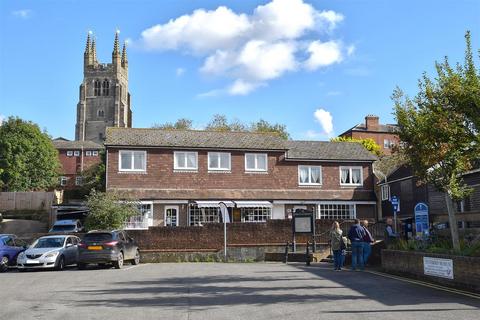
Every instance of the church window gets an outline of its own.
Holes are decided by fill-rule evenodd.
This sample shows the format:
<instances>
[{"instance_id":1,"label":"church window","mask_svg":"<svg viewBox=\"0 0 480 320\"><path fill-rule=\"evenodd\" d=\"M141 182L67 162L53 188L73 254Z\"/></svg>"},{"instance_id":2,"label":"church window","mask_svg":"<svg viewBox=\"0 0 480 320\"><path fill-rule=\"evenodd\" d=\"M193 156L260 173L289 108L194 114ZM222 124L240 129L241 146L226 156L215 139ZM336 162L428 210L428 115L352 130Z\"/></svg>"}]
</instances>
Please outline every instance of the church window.
<instances>
[{"instance_id":1,"label":"church window","mask_svg":"<svg viewBox=\"0 0 480 320\"><path fill-rule=\"evenodd\" d=\"M104 115L104 110L98 110L97 115L98 113L98 117L102 117L103 119Z\"/></svg>"},{"instance_id":2,"label":"church window","mask_svg":"<svg viewBox=\"0 0 480 320\"><path fill-rule=\"evenodd\" d=\"M109 82L106 78L103 82L103 96L109 96Z\"/></svg>"},{"instance_id":3,"label":"church window","mask_svg":"<svg viewBox=\"0 0 480 320\"><path fill-rule=\"evenodd\" d=\"M94 96L100 96L101 94L101 84L99 80L95 80L94 83Z\"/></svg>"}]
</instances>

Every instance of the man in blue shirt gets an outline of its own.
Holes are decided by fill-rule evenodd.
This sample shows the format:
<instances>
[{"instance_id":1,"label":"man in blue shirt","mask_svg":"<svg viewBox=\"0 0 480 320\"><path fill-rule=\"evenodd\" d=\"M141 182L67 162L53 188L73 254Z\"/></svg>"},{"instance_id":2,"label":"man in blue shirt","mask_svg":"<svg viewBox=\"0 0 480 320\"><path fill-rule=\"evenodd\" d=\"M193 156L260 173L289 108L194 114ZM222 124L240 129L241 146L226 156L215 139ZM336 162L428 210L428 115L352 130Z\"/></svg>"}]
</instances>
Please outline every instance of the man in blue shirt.
<instances>
[{"instance_id":1,"label":"man in blue shirt","mask_svg":"<svg viewBox=\"0 0 480 320\"><path fill-rule=\"evenodd\" d=\"M351 226L349 231L348 236L351 242L352 252L352 261L351 268L354 272L358 266L360 270L364 270L363 249L363 240L366 234L364 228L360 224L360 220L355 218L355 224Z\"/></svg>"}]
</instances>

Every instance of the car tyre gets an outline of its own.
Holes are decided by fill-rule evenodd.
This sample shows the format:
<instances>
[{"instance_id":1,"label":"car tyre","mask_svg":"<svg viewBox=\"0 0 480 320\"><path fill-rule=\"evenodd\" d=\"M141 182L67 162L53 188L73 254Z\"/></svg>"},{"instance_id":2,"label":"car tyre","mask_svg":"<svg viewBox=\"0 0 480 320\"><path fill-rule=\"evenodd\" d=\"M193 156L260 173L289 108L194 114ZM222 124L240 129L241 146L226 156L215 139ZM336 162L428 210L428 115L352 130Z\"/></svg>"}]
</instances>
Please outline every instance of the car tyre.
<instances>
[{"instance_id":1,"label":"car tyre","mask_svg":"<svg viewBox=\"0 0 480 320\"><path fill-rule=\"evenodd\" d=\"M0 272L5 272L9 269L8 268L10 262L8 256L5 256L1 258L0 265Z\"/></svg>"},{"instance_id":2,"label":"car tyre","mask_svg":"<svg viewBox=\"0 0 480 320\"><path fill-rule=\"evenodd\" d=\"M138 249L137 248L135 255L135 256L131 263L133 265L138 265L140 262L140 253Z\"/></svg>"},{"instance_id":3,"label":"car tyre","mask_svg":"<svg viewBox=\"0 0 480 320\"><path fill-rule=\"evenodd\" d=\"M61 255L55 267L55 270L60 271L62 271L64 269L65 265L65 258L62 256Z\"/></svg>"},{"instance_id":4,"label":"car tyre","mask_svg":"<svg viewBox=\"0 0 480 320\"><path fill-rule=\"evenodd\" d=\"M117 261L116 260L113 264L116 270L117 269L121 269L123 266L124 261L124 257L123 252L120 252L118 256Z\"/></svg>"},{"instance_id":5,"label":"car tyre","mask_svg":"<svg viewBox=\"0 0 480 320\"><path fill-rule=\"evenodd\" d=\"M80 270L85 270L87 265L84 263L77 263L77 268Z\"/></svg>"}]
</instances>

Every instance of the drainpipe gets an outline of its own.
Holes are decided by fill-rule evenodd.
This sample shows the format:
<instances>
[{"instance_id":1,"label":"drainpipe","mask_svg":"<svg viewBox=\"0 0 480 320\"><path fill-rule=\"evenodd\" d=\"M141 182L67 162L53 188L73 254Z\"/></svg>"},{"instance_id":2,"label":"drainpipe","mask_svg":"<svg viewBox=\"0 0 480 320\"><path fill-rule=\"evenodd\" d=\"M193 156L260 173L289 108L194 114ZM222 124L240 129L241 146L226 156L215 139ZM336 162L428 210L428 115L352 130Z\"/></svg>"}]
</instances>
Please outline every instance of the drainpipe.
<instances>
[{"instance_id":1,"label":"drainpipe","mask_svg":"<svg viewBox=\"0 0 480 320\"><path fill-rule=\"evenodd\" d=\"M380 174L378 175L382 175L386 185L387 184L388 186L388 180L387 175L375 168L375 163L376 162L372 163L372 168L375 175ZM381 220L382 210L381 201L382 203L381 193L381 189L380 192L380 205L377 204L378 208L377 213L377 219L380 220Z\"/></svg>"}]
</instances>

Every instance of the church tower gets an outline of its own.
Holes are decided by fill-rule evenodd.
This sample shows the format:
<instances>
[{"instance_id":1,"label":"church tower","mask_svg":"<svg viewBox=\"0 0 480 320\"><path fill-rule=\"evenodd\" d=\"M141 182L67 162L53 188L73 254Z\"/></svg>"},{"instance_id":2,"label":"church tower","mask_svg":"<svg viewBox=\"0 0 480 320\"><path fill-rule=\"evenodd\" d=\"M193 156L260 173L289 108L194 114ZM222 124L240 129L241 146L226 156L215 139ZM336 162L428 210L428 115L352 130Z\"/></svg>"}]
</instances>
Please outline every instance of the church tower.
<instances>
[{"instance_id":1,"label":"church tower","mask_svg":"<svg viewBox=\"0 0 480 320\"><path fill-rule=\"evenodd\" d=\"M128 62L125 42L121 53L120 51L119 36L118 30L115 36L111 63L99 63L97 59L96 50L96 40L88 33L84 56L84 78L79 91L79 101L77 105L77 118L75 132L75 140L85 140L94 141L98 143L103 143L105 136L105 131L106 127L132 127L132 114L130 104L130 94L128 91Z\"/></svg>"}]
</instances>

